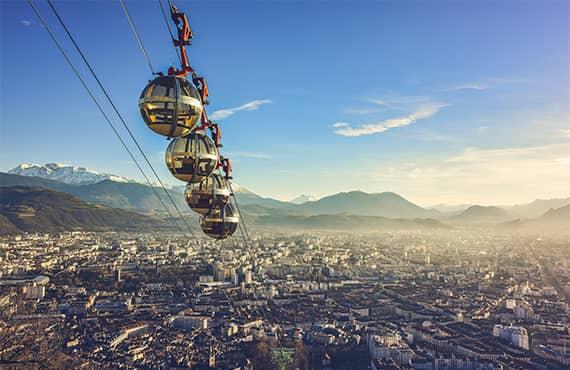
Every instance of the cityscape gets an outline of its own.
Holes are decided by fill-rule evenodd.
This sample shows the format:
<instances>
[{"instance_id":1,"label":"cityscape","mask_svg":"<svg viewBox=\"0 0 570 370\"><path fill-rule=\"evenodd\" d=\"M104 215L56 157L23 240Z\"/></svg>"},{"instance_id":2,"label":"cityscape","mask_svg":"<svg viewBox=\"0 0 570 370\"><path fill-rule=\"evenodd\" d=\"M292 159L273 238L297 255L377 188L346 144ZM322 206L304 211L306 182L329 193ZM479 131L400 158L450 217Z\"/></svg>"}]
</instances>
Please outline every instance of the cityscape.
<instances>
[{"instance_id":1,"label":"cityscape","mask_svg":"<svg viewBox=\"0 0 570 370\"><path fill-rule=\"evenodd\" d=\"M253 232L250 245L238 238L220 243L202 239L198 245L177 234L154 232L64 232L52 234L36 233L2 237L0 245L2 268L0 307L2 326L0 333L1 362L6 366L65 368L325 369L561 369L570 367L569 336L570 253L567 234L562 236L510 235L474 227L440 232L318 233Z\"/></svg>"},{"instance_id":2,"label":"cityscape","mask_svg":"<svg viewBox=\"0 0 570 370\"><path fill-rule=\"evenodd\" d=\"M22 0L0 2L0 370L86 369L237 370L570 370L570 2L566 0L521 1L517 0L456 1L440 0L271 0L100 0L96 1Z\"/></svg>"}]
</instances>

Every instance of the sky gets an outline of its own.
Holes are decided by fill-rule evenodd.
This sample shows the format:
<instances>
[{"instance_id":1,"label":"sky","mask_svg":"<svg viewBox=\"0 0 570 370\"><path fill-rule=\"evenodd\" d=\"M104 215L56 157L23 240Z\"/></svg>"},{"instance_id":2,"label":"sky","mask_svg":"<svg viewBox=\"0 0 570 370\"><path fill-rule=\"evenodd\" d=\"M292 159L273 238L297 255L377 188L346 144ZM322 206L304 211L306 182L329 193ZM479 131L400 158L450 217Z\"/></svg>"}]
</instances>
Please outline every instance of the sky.
<instances>
[{"instance_id":1,"label":"sky","mask_svg":"<svg viewBox=\"0 0 570 370\"><path fill-rule=\"evenodd\" d=\"M353 189L369 192L393 191L424 207L441 203L513 204L543 198L570 197L570 2L564 1L432 1L174 1L187 14L196 36L189 52L191 64L208 82L210 93L208 112L223 127L223 153L233 159L235 182L261 195L287 200L304 193L320 197ZM84 166L97 171L141 179L139 173L39 23L25 1L0 1L0 170L5 171L23 162L42 163L55 162ZM57 8L124 117L164 180L177 184L164 165L163 152L169 141L146 128L137 109L138 95L152 77L118 1L90 1L54 1ZM156 70L164 70L178 63L157 1L125 1ZM94 90L95 85L44 0L34 1Z\"/></svg>"}]
</instances>

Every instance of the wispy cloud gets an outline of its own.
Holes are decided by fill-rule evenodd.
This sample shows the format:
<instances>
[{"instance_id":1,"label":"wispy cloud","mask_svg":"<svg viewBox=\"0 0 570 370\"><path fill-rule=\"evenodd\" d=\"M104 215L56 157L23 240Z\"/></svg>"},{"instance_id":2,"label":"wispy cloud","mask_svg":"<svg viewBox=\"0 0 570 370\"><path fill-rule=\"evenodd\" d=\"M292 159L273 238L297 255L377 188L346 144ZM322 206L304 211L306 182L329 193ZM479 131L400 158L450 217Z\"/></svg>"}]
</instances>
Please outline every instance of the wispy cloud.
<instances>
[{"instance_id":1,"label":"wispy cloud","mask_svg":"<svg viewBox=\"0 0 570 370\"><path fill-rule=\"evenodd\" d=\"M438 133L434 132L424 131L425 132L420 132L413 135L412 137L415 139L421 140L423 141L438 142L457 143L462 141L462 140L456 137L451 136Z\"/></svg>"},{"instance_id":2,"label":"wispy cloud","mask_svg":"<svg viewBox=\"0 0 570 370\"><path fill-rule=\"evenodd\" d=\"M427 203L438 202L482 202L488 204L499 204L529 201L537 197L547 198L569 196L568 183L570 183L570 143L558 143L537 146L489 148L467 148L460 152L446 157L439 156L418 158L413 162L403 160L390 163L371 161L371 166L351 175L356 177L361 176L370 180L370 187L380 186L384 189L393 188L404 194L408 193L413 194Z\"/></svg>"},{"instance_id":3,"label":"wispy cloud","mask_svg":"<svg viewBox=\"0 0 570 370\"><path fill-rule=\"evenodd\" d=\"M486 84L478 83L470 83L468 84L462 84L448 87L443 89L442 91L449 91L447 92L455 91L470 90L477 91L481 91L486 90L490 87Z\"/></svg>"},{"instance_id":4,"label":"wispy cloud","mask_svg":"<svg viewBox=\"0 0 570 370\"><path fill-rule=\"evenodd\" d=\"M531 78L524 77L504 76L500 77L494 76L489 76L491 77L486 77L485 80L494 85L501 85L522 84L532 82Z\"/></svg>"},{"instance_id":5,"label":"wispy cloud","mask_svg":"<svg viewBox=\"0 0 570 370\"><path fill-rule=\"evenodd\" d=\"M489 127L487 126L479 126L478 128L478 132L479 134L483 134L487 132Z\"/></svg>"},{"instance_id":6,"label":"wispy cloud","mask_svg":"<svg viewBox=\"0 0 570 370\"><path fill-rule=\"evenodd\" d=\"M333 128L341 128L348 127L349 125L349 123L341 122L337 122L332 125Z\"/></svg>"},{"instance_id":7,"label":"wispy cloud","mask_svg":"<svg viewBox=\"0 0 570 370\"><path fill-rule=\"evenodd\" d=\"M561 132L563 137L570 138L570 129L562 129Z\"/></svg>"},{"instance_id":8,"label":"wispy cloud","mask_svg":"<svg viewBox=\"0 0 570 370\"><path fill-rule=\"evenodd\" d=\"M368 98L367 101L374 104L390 109L397 110L409 111L422 104L430 103L431 99L424 96L387 96L380 98Z\"/></svg>"},{"instance_id":9,"label":"wispy cloud","mask_svg":"<svg viewBox=\"0 0 570 370\"><path fill-rule=\"evenodd\" d=\"M213 120L222 120L227 118L231 116L240 111L251 111L259 109L260 106L266 104L271 104L273 100L267 99L262 99L258 100L254 100L244 104L237 107L229 108L218 110L213 112L210 116Z\"/></svg>"},{"instance_id":10,"label":"wispy cloud","mask_svg":"<svg viewBox=\"0 0 570 370\"><path fill-rule=\"evenodd\" d=\"M20 24L21 24L26 27L27 27L31 26L32 22L28 20L20 20Z\"/></svg>"},{"instance_id":11,"label":"wispy cloud","mask_svg":"<svg viewBox=\"0 0 570 370\"><path fill-rule=\"evenodd\" d=\"M550 145L521 147L513 147L492 149L466 148L461 154L448 158L445 162L478 162L476 163L491 162L508 159L516 160L546 158L550 158L552 161L553 155L558 158L558 154L569 148L567 144L551 144Z\"/></svg>"},{"instance_id":12,"label":"wispy cloud","mask_svg":"<svg viewBox=\"0 0 570 370\"><path fill-rule=\"evenodd\" d=\"M365 124L355 127L352 124L344 122L338 122L332 125L335 129L334 132L338 135L349 137L356 137L381 133L392 129L409 125L419 120L428 118L434 115L447 105L443 103L431 103L420 105L415 111L405 116Z\"/></svg>"},{"instance_id":13,"label":"wispy cloud","mask_svg":"<svg viewBox=\"0 0 570 370\"><path fill-rule=\"evenodd\" d=\"M376 107L372 108L347 108L343 110L343 113L351 115L367 115L380 113L384 112L388 109L387 108L383 108Z\"/></svg>"},{"instance_id":14,"label":"wispy cloud","mask_svg":"<svg viewBox=\"0 0 570 370\"><path fill-rule=\"evenodd\" d=\"M229 152L228 155L229 157L238 158L247 158L252 159L267 160L271 160L273 157L270 155L263 153L255 152L241 151L238 151L234 152Z\"/></svg>"}]
</instances>

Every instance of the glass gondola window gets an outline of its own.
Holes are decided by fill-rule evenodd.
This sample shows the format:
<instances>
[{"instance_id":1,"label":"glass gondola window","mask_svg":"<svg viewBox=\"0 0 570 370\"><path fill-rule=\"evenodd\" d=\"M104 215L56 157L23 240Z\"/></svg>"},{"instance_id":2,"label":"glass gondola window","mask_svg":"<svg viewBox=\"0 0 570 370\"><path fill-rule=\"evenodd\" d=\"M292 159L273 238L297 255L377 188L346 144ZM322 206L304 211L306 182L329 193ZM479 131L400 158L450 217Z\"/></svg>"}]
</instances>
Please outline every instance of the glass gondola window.
<instances>
[{"instance_id":1,"label":"glass gondola window","mask_svg":"<svg viewBox=\"0 0 570 370\"><path fill-rule=\"evenodd\" d=\"M217 167L219 159L217 149L212 140L202 132L194 131L190 135L172 140L167 149L165 155L166 164L172 174L179 180L191 183L198 183L212 174Z\"/></svg>"},{"instance_id":2,"label":"glass gondola window","mask_svg":"<svg viewBox=\"0 0 570 370\"><path fill-rule=\"evenodd\" d=\"M178 137L186 135L196 128L201 117L203 108L197 88L189 81L184 78L173 76L161 76L156 78L147 85L141 94L139 101L139 107L144 121L151 129L159 134L170 137Z\"/></svg>"},{"instance_id":3,"label":"glass gondola window","mask_svg":"<svg viewBox=\"0 0 570 370\"><path fill-rule=\"evenodd\" d=\"M222 176L216 173L204 179L199 183L189 183L186 188L185 192L185 196L187 203L192 210L203 215L217 213L221 212L222 208L229 202L231 193L226 179Z\"/></svg>"},{"instance_id":4,"label":"glass gondola window","mask_svg":"<svg viewBox=\"0 0 570 370\"><path fill-rule=\"evenodd\" d=\"M230 202L224 206L221 212L205 215L200 218L200 225L204 233L210 237L220 240L225 239L232 235L237 230L239 222L239 216L236 210Z\"/></svg>"}]
</instances>

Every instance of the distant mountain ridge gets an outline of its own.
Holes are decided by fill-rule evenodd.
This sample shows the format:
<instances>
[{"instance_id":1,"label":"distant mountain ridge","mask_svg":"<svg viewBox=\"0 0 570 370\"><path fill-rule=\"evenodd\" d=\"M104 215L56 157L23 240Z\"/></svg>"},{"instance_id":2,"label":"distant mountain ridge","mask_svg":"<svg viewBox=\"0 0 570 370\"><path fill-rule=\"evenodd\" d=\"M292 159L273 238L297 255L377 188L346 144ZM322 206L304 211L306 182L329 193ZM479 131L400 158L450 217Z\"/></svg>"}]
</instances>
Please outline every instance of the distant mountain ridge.
<instances>
[{"instance_id":1,"label":"distant mountain ridge","mask_svg":"<svg viewBox=\"0 0 570 370\"><path fill-rule=\"evenodd\" d=\"M312 230L318 230L362 232L373 232L391 230L407 230L430 229L444 229L450 227L439 221L432 219L397 219L375 216L364 216L341 214L317 215L307 216L282 214L280 215L266 215L257 217L254 222L257 227L276 227L297 230L301 229Z\"/></svg>"},{"instance_id":2,"label":"distant mountain ridge","mask_svg":"<svg viewBox=\"0 0 570 370\"><path fill-rule=\"evenodd\" d=\"M89 231L106 230L155 230L172 228L173 224L160 219L139 214L134 212L86 203L66 193L39 188L20 186L0 187L0 234L9 234L25 232L51 232L77 230ZM448 227L437 220L423 219L408 220L369 216L341 215L318 215L310 216L279 214L254 216L243 214L249 224L262 228L321 230L330 230L348 232L372 232L386 230L408 230L442 228Z\"/></svg>"},{"instance_id":3,"label":"distant mountain ridge","mask_svg":"<svg viewBox=\"0 0 570 370\"><path fill-rule=\"evenodd\" d=\"M570 225L570 205L568 205L555 209L551 209L539 218L540 221L545 221L558 222L565 223Z\"/></svg>"},{"instance_id":4,"label":"distant mountain ridge","mask_svg":"<svg viewBox=\"0 0 570 370\"><path fill-rule=\"evenodd\" d=\"M373 232L385 230L441 229L451 227L455 224L480 224L495 225L506 228L531 228L539 231L549 229L570 229L570 205L548 211L538 218L521 221L513 218L510 213L498 207L471 206L459 215L452 217L443 216L438 219L412 215L429 211L417 206L394 193L369 194L360 192L341 193L326 199L297 205L261 197L249 191L238 193L243 212L242 216L251 226L263 228ZM40 178L0 173L0 233L32 232L43 231L119 229L158 228L163 229L173 226L164 224L163 220L123 209L117 209L99 205L117 204L123 208L157 212L160 208L152 190L147 186L135 183L120 183L108 180L89 185L72 185ZM389 211L389 217L370 215L354 214L349 212L361 212L380 213ZM173 193L179 203L185 202L181 193ZM75 194L93 205L70 194ZM394 217L397 213L407 217ZM331 202L336 198L342 202Z\"/></svg>"},{"instance_id":5,"label":"distant mountain ridge","mask_svg":"<svg viewBox=\"0 0 570 370\"><path fill-rule=\"evenodd\" d=\"M432 218L438 215L438 211L426 210L408 201L395 193L388 193L370 194L358 191L338 194L298 205L288 202L262 197L248 190L234 184L233 187L240 205L245 207L252 206L260 207L265 213L286 212L291 214L308 216L323 214L347 214L365 216L375 216L393 218ZM151 188L145 185L137 183L127 183L104 180L94 184L82 185L72 185L52 180L37 177L0 173L0 185L5 186L15 186L19 185L37 187L66 192L88 202L118 208L152 211L162 211L162 206ZM182 209L186 209L183 194L176 191L170 190L171 196L180 205ZM157 187L156 192L162 196L164 191Z\"/></svg>"},{"instance_id":6,"label":"distant mountain ridge","mask_svg":"<svg viewBox=\"0 0 570 370\"><path fill-rule=\"evenodd\" d=\"M506 206L452 205L441 204L430 208L420 207L394 192L372 193L357 191L338 193L315 200L310 195L302 195L289 202L261 196L233 182L232 186L240 205L249 213L258 217L284 215L307 217L321 215L347 215L381 217L396 219L436 219L458 223L492 223L512 221L519 218L523 220L538 218L552 208L556 209L570 204L570 198L538 200L526 204ZM164 197L164 190L158 187L153 188L126 178L109 174L99 173L80 167L49 163L43 166L27 164L22 164L8 173L0 173L0 186L30 186L66 192L86 202L112 207L152 213L165 212L162 204L156 197L155 192ZM183 212L191 213L186 206L183 194L185 184L169 187L169 193ZM164 198L166 204L168 199Z\"/></svg>"},{"instance_id":7,"label":"distant mountain ridge","mask_svg":"<svg viewBox=\"0 0 570 370\"><path fill-rule=\"evenodd\" d=\"M318 200L317 196L316 198L315 196L303 194L296 197L289 201L291 203L298 204L302 204L308 202L313 202Z\"/></svg>"},{"instance_id":8,"label":"distant mountain ridge","mask_svg":"<svg viewBox=\"0 0 570 370\"><path fill-rule=\"evenodd\" d=\"M449 219L455 222L470 223L495 223L508 221L514 219L507 211L501 208L493 206L480 206L476 205L470 207L458 215Z\"/></svg>"},{"instance_id":9,"label":"distant mountain ridge","mask_svg":"<svg viewBox=\"0 0 570 370\"><path fill-rule=\"evenodd\" d=\"M69 194L40 188L19 186L11 187L0 187L0 233L29 232L49 232L69 230L136 229L162 229L172 227L163 220L124 210L89 204L78 199Z\"/></svg>"},{"instance_id":10,"label":"distant mountain ridge","mask_svg":"<svg viewBox=\"0 0 570 370\"><path fill-rule=\"evenodd\" d=\"M507 211L521 218L535 218L541 216L551 209L556 209L561 208L565 206L570 205L570 198L561 198L557 199L537 199L529 203L525 204L510 206L503 206Z\"/></svg>"},{"instance_id":11,"label":"distant mountain ridge","mask_svg":"<svg viewBox=\"0 0 570 370\"><path fill-rule=\"evenodd\" d=\"M155 211L164 212L163 206L157 198L153 190L149 186L133 182L126 183L109 180L104 180L93 184L79 185L72 185L57 181L37 177L0 173L0 184L3 186L21 186L36 187L68 193L82 200L90 203L102 205L114 208L132 209L142 211ZM169 192L178 205L185 206L185 202L182 193L174 192L170 189ZM153 189L162 196L166 197L163 190L159 188Z\"/></svg>"},{"instance_id":12,"label":"distant mountain ridge","mask_svg":"<svg viewBox=\"0 0 570 370\"><path fill-rule=\"evenodd\" d=\"M8 171L8 173L17 175L39 177L57 181L73 185L83 185L94 184L105 180L109 180L117 182L122 182L127 183L135 181L125 177L109 174L95 172L83 167L74 166L55 163L48 163L44 165L24 163Z\"/></svg>"},{"instance_id":13,"label":"distant mountain ridge","mask_svg":"<svg viewBox=\"0 0 570 370\"><path fill-rule=\"evenodd\" d=\"M309 214L341 214L341 213L366 216L372 216L394 218L405 218L409 219L418 218L433 218L439 216L439 212L434 210L427 210L407 200L401 196L392 192L376 193L372 194L359 191L352 191L350 192L345 192L325 197L313 202L307 202L300 205L298 208Z\"/></svg>"}]
</instances>

